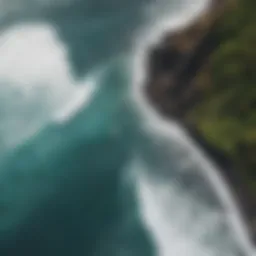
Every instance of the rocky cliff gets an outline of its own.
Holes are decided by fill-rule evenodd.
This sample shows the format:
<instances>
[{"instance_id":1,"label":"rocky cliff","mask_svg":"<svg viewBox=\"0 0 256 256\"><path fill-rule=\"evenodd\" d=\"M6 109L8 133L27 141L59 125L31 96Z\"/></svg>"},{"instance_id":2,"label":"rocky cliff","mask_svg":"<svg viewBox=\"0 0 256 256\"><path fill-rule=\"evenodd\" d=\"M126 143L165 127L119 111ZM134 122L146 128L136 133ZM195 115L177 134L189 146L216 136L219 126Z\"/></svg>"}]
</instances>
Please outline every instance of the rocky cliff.
<instances>
[{"instance_id":1,"label":"rocky cliff","mask_svg":"<svg viewBox=\"0 0 256 256\"><path fill-rule=\"evenodd\" d=\"M254 16L250 9L255 4L250 0L241 1L213 0L208 8L191 24L181 30L167 34L162 42L150 51L148 62L148 76L145 92L152 103L162 115L173 118L184 124L190 134L215 162L226 179L231 185L239 201L248 222L248 227L256 243L256 192L255 161L253 154L256 158L256 138L255 134L256 122L254 107L256 100L256 79L252 71L256 64L256 58L250 57L250 51L255 51L253 45L256 41L252 28L256 24ZM241 34L246 30L248 35ZM241 70L235 69L240 66ZM238 130L235 134L233 130ZM243 40L247 42L242 44Z\"/></svg>"}]
</instances>

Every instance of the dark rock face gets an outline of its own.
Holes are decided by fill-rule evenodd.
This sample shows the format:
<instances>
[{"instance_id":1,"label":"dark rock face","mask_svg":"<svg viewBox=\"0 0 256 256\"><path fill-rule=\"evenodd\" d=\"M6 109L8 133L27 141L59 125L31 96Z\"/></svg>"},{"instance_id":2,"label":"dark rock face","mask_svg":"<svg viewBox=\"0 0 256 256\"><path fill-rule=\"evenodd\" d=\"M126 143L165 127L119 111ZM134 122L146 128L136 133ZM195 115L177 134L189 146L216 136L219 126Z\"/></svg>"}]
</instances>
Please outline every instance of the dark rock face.
<instances>
[{"instance_id":1,"label":"dark rock face","mask_svg":"<svg viewBox=\"0 0 256 256\"><path fill-rule=\"evenodd\" d=\"M213 32L213 30L226 6L226 1L217 1L213 0L208 9L196 20L187 28L167 34L162 42L156 48L152 49L148 59L148 85L146 88L146 92L151 101L162 114L171 115L179 119L184 117L186 111L200 99L200 93L193 85L193 81L198 72L206 61L208 57L219 44L219 43Z\"/></svg>"},{"instance_id":2,"label":"dark rock face","mask_svg":"<svg viewBox=\"0 0 256 256\"><path fill-rule=\"evenodd\" d=\"M256 215L256 206L253 199L253 195L251 195L246 186L246 181L239 171L235 168L229 157L219 149L210 144L196 129L196 124L189 123L185 115L196 105L200 103L202 96L201 92L195 84L195 79L200 71L207 61L210 54L218 47L219 43L214 33L214 29L225 8L228 1L220 0L213 0L207 11L192 24L183 30L168 34L163 41L155 48L151 49L148 59L148 70L147 83L145 87L145 92L151 102L162 115L176 120L182 123L196 142L206 153L219 168L220 172L231 186L243 212L253 239L256 244L256 227L253 228L253 220Z\"/></svg>"}]
</instances>

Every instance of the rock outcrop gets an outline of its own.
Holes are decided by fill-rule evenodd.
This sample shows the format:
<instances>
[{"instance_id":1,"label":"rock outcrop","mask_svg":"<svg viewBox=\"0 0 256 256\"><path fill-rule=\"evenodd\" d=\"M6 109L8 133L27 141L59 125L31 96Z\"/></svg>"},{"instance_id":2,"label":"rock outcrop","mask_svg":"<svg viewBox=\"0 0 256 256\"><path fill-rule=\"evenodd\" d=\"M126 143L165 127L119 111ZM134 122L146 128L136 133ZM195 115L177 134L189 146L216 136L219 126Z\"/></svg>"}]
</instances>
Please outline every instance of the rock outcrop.
<instances>
[{"instance_id":1,"label":"rock outcrop","mask_svg":"<svg viewBox=\"0 0 256 256\"><path fill-rule=\"evenodd\" d=\"M191 24L181 30L176 31L166 35L163 41L155 48L151 52L148 61L148 85L146 88L148 96L153 104L159 109L162 114L169 115L176 118L182 118L190 107L197 103L200 98L200 91L197 87L193 86L194 81L200 69L204 66L207 59L212 52L220 43L214 34L214 28L222 16L230 7L230 1L222 0L213 0L206 10Z\"/></svg>"},{"instance_id":2,"label":"rock outcrop","mask_svg":"<svg viewBox=\"0 0 256 256\"><path fill-rule=\"evenodd\" d=\"M175 119L183 124L194 139L206 152L219 168L223 175L230 184L233 189L243 211L247 221L249 231L252 235L254 241L256 242L256 227L255 223L256 217L256 197L247 189L246 180L239 169L237 169L228 155L208 142L207 138L198 132L196 123L191 123L188 117L188 112L201 102L204 96L203 92L206 86L201 87L199 82L202 71L207 65L209 56L221 43L220 38L216 36L215 29L226 12L231 10L235 5L236 1L220 0L212 0L206 11L190 25L178 31L167 34L162 42L154 48L152 48L148 58L148 69L147 83L145 87L145 93L154 106L163 116ZM203 83L207 83L206 79Z\"/></svg>"}]
</instances>

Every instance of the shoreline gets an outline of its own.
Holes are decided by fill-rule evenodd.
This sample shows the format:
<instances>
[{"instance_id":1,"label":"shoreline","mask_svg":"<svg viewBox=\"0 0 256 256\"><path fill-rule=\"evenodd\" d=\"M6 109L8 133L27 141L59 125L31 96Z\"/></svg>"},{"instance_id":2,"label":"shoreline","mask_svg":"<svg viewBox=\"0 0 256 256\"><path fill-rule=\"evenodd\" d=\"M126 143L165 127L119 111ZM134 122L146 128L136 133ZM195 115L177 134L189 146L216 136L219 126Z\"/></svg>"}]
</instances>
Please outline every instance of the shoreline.
<instances>
[{"instance_id":1,"label":"shoreline","mask_svg":"<svg viewBox=\"0 0 256 256\"><path fill-rule=\"evenodd\" d=\"M212 0L212 2L203 13L190 24L180 29L167 33L161 42L151 49L146 69L148 72L145 91L147 99L152 107L165 118L175 120L181 124L196 143L206 154L219 169L220 173L228 183L234 196L238 203L238 207L242 214L249 234L253 243L256 244L256 228L254 224L256 215L253 197L246 185L246 180L238 169L234 165L231 158L220 149L211 144L204 135L198 131L196 124L191 123L186 120L186 114L197 102L201 100L202 96L194 85L194 80L198 73L204 65L212 52L219 46L220 42L215 38L214 29L223 15L230 9L230 3L235 1L226 1Z\"/></svg>"}]
</instances>

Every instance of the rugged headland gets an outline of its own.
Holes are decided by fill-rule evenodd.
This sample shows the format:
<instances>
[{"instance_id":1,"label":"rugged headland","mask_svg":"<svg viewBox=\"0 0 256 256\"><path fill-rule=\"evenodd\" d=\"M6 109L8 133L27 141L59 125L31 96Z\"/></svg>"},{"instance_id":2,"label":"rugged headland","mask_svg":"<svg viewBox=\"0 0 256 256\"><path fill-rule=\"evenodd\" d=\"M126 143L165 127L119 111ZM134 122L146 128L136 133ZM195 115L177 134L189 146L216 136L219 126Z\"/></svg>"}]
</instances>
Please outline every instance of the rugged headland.
<instances>
[{"instance_id":1,"label":"rugged headland","mask_svg":"<svg viewBox=\"0 0 256 256\"><path fill-rule=\"evenodd\" d=\"M182 123L195 140L210 156L231 186L239 202L248 223L248 229L256 243L256 112L256 52L255 48L256 40L256 34L254 30L256 26L256 16L254 12L256 5L255 0L213 0L208 8L192 24L180 30L167 34L162 42L156 47L151 50L148 61L148 76L146 92L151 102L161 114L175 119Z\"/></svg>"}]
</instances>

